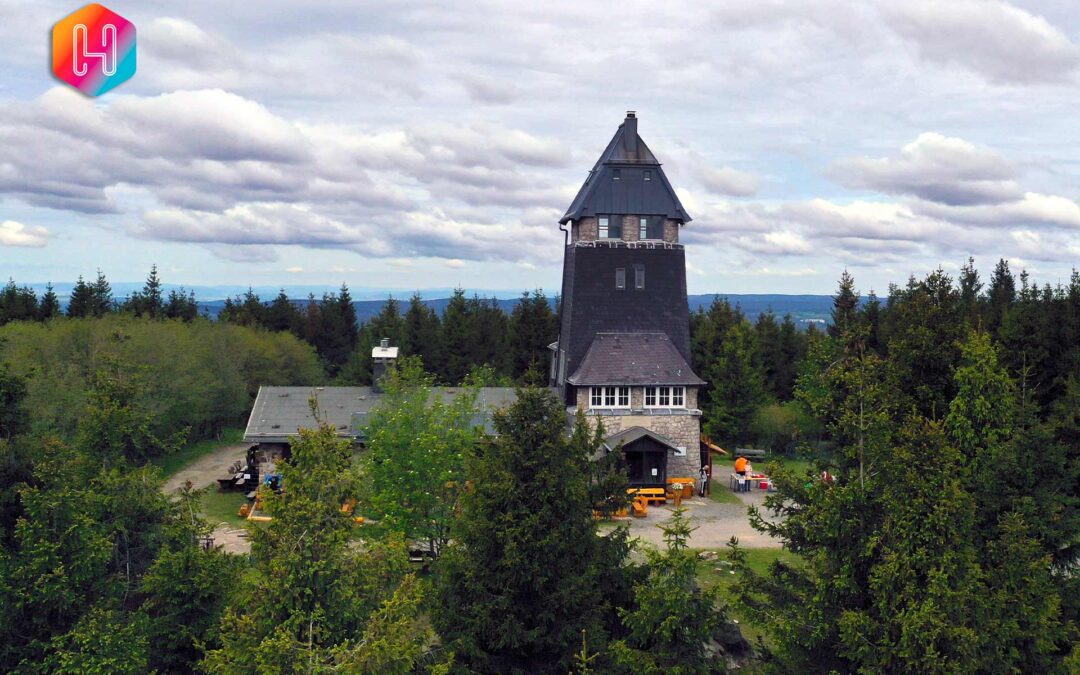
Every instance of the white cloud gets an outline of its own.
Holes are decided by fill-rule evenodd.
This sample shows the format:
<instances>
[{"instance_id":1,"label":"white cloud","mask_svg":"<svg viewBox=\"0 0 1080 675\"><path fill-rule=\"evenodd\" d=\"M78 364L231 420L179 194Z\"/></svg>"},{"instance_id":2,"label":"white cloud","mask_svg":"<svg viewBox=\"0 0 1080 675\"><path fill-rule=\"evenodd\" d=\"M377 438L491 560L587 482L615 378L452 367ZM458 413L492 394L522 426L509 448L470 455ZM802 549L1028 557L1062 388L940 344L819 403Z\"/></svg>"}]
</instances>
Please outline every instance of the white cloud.
<instances>
[{"instance_id":1,"label":"white cloud","mask_svg":"<svg viewBox=\"0 0 1080 675\"><path fill-rule=\"evenodd\" d=\"M996 83L1074 82L1080 62L1080 48L1061 30L1042 18L1005 2L994 0L909 0L902 2L882 2L881 7L886 21L898 34L915 44L921 56L931 62L956 64L972 70Z\"/></svg>"},{"instance_id":2,"label":"white cloud","mask_svg":"<svg viewBox=\"0 0 1080 675\"><path fill-rule=\"evenodd\" d=\"M46 246L50 234L46 228L37 226L28 226L22 223L11 220L0 221L0 246L40 248Z\"/></svg>"},{"instance_id":3,"label":"white cloud","mask_svg":"<svg viewBox=\"0 0 1080 675\"><path fill-rule=\"evenodd\" d=\"M954 205L1001 202L1014 200L1023 194L1014 179L1015 169L998 154L963 140L929 132L921 134L912 142L904 146L897 156L876 159L864 157L846 159L835 163L831 173L843 184L850 187L875 189L889 194L912 195L930 201Z\"/></svg>"},{"instance_id":4,"label":"white cloud","mask_svg":"<svg viewBox=\"0 0 1080 675\"><path fill-rule=\"evenodd\" d=\"M760 178L752 174L727 167L716 169L705 167L700 170L699 178L701 182L709 191L719 195L740 196L749 196L756 193L760 185Z\"/></svg>"},{"instance_id":5,"label":"white cloud","mask_svg":"<svg viewBox=\"0 0 1080 675\"><path fill-rule=\"evenodd\" d=\"M455 269L459 269L465 267L465 262L461 260L457 259L449 259L444 262L445 266L451 268Z\"/></svg>"}]
</instances>

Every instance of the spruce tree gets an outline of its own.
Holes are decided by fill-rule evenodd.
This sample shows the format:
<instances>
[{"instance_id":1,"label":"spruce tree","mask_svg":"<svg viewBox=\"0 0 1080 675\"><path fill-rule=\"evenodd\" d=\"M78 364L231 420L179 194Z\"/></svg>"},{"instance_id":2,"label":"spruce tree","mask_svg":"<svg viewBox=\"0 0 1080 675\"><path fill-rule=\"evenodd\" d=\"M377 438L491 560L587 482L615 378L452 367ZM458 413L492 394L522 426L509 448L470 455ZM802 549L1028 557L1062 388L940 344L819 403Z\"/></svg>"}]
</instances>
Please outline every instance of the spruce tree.
<instances>
[{"instance_id":1,"label":"spruce tree","mask_svg":"<svg viewBox=\"0 0 1080 675\"><path fill-rule=\"evenodd\" d=\"M994 333L1000 328L1006 312L1015 299L1016 291L1014 278L1005 259L1000 258L992 274L988 290L987 329Z\"/></svg>"},{"instance_id":2,"label":"spruce tree","mask_svg":"<svg viewBox=\"0 0 1080 675\"><path fill-rule=\"evenodd\" d=\"M605 593L619 585L606 577L621 574L620 541L596 536L589 493L588 454L595 452L593 435L580 417L572 438L565 438L565 409L552 393L543 389L521 389L515 403L494 415L496 438L484 444L467 460L466 471L473 485L461 499L461 513L454 525L452 540L443 556L436 589L438 601L432 617L440 634L465 667L479 673L566 673L584 632L593 645L604 644Z\"/></svg>"},{"instance_id":3,"label":"spruce tree","mask_svg":"<svg viewBox=\"0 0 1080 675\"><path fill-rule=\"evenodd\" d=\"M300 313L282 288L279 293L267 308L265 320L266 327L270 330L277 332L291 332L295 334L299 331L301 319Z\"/></svg>"},{"instance_id":4,"label":"spruce tree","mask_svg":"<svg viewBox=\"0 0 1080 675\"><path fill-rule=\"evenodd\" d=\"M113 311L114 305L111 286L103 273L99 268L95 282L90 286L89 315L96 317L103 316Z\"/></svg>"},{"instance_id":5,"label":"spruce tree","mask_svg":"<svg viewBox=\"0 0 1080 675\"><path fill-rule=\"evenodd\" d=\"M465 297L464 289L455 289L443 314L441 329L441 341L445 356L442 371L438 373L439 380L450 385L459 384L473 365L469 355L473 352L469 343L471 337L469 304Z\"/></svg>"},{"instance_id":6,"label":"spruce tree","mask_svg":"<svg viewBox=\"0 0 1080 675\"><path fill-rule=\"evenodd\" d=\"M38 320L43 321L47 321L61 314L60 303L51 283L47 283L45 292L42 297L38 309Z\"/></svg>"},{"instance_id":7,"label":"spruce tree","mask_svg":"<svg viewBox=\"0 0 1080 675\"><path fill-rule=\"evenodd\" d=\"M92 316L92 292L91 288L80 275L71 293L67 309L67 316L74 318L80 318Z\"/></svg>"},{"instance_id":8,"label":"spruce tree","mask_svg":"<svg viewBox=\"0 0 1080 675\"><path fill-rule=\"evenodd\" d=\"M842 274L839 284L839 289L833 299L833 308L831 318L831 323L828 330L831 337L838 337L855 324L859 301L859 295L855 289L853 277L845 270Z\"/></svg>"},{"instance_id":9,"label":"spruce tree","mask_svg":"<svg viewBox=\"0 0 1080 675\"><path fill-rule=\"evenodd\" d=\"M440 323L438 315L423 302L419 293L413 293L404 317L404 327L401 347L406 353L417 356L422 360L426 372L435 373L440 372L443 356L440 340Z\"/></svg>"}]
</instances>

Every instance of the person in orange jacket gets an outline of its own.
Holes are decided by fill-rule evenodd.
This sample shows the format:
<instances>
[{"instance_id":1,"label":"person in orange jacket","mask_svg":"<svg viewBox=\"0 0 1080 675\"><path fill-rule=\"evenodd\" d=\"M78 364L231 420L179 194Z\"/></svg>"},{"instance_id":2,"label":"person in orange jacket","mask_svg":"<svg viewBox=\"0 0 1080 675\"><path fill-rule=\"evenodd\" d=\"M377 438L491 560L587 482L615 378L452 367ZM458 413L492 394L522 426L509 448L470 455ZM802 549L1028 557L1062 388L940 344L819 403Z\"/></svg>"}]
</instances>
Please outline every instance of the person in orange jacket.
<instances>
[{"instance_id":1,"label":"person in orange jacket","mask_svg":"<svg viewBox=\"0 0 1080 675\"><path fill-rule=\"evenodd\" d=\"M745 476L749 462L747 458L742 456L740 456L735 460L734 467L736 474L741 476Z\"/></svg>"}]
</instances>

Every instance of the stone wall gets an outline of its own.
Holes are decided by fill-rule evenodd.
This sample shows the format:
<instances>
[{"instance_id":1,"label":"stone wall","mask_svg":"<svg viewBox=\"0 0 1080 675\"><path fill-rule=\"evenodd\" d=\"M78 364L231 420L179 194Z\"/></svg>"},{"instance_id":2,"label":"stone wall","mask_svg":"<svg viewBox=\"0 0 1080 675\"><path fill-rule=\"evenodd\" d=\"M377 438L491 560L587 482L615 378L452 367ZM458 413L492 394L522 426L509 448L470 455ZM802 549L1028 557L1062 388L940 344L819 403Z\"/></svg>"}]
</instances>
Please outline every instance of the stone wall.
<instances>
[{"instance_id":1,"label":"stone wall","mask_svg":"<svg viewBox=\"0 0 1080 675\"><path fill-rule=\"evenodd\" d=\"M643 408L643 387L631 387L631 409L601 409L593 410L589 408L589 387L578 387L577 392L577 407L585 412L587 421L594 430L598 421L603 423L606 435L611 435L625 429L638 426L651 430L669 439L677 445L686 449L686 456L680 456L671 451L668 455L668 478L697 478L700 467L700 411L696 409L697 401L697 387L686 387L687 409L666 409L654 412Z\"/></svg>"},{"instance_id":2,"label":"stone wall","mask_svg":"<svg viewBox=\"0 0 1080 675\"><path fill-rule=\"evenodd\" d=\"M598 241L598 225L597 218L589 216L572 222L571 229L571 243L582 241ZM623 215L621 241L635 242L639 241L640 227L638 215ZM679 224L677 220L671 219L665 219L663 230L663 241L671 243L679 243Z\"/></svg>"}]
</instances>

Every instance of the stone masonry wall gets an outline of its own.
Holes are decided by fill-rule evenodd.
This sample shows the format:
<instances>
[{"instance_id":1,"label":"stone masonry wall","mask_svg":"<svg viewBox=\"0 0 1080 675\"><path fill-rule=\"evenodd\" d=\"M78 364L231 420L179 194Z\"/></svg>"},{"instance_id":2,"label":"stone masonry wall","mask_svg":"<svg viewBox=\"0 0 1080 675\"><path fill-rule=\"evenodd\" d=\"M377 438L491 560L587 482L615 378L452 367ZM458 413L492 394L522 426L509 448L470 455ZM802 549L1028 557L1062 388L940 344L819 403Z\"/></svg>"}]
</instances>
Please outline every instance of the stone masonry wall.
<instances>
[{"instance_id":1,"label":"stone masonry wall","mask_svg":"<svg viewBox=\"0 0 1080 675\"><path fill-rule=\"evenodd\" d=\"M596 241L598 237L598 222L596 217L589 216L573 222L571 229L571 243L582 241ZM623 215L621 241L635 242L640 240L639 215ZM679 243L679 226L678 221L671 219L665 219L663 230L663 241L671 243Z\"/></svg>"},{"instance_id":2,"label":"stone masonry wall","mask_svg":"<svg viewBox=\"0 0 1080 675\"><path fill-rule=\"evenodd\" d=\"M627 428L638 426L651 430L671 440L678 446L686 449L686 456L678 456L672 450L668 455L668 478L697 478L700 467L700 411L696 410L697 400L697 387L686 387L687 410L677 409L673 412L654 413L643 408L643 387L631 387L631 410L625 411L589 410L589 387L579 387L577 391L577 407L586 412L586 420L594 429L598 421L602 421L606 434L610 435Z\"/></svg>"}]
</instances>

